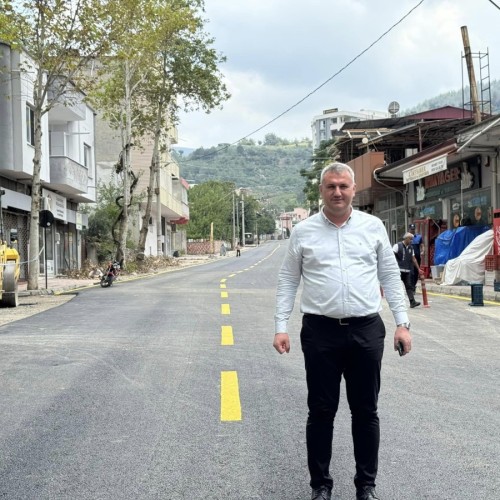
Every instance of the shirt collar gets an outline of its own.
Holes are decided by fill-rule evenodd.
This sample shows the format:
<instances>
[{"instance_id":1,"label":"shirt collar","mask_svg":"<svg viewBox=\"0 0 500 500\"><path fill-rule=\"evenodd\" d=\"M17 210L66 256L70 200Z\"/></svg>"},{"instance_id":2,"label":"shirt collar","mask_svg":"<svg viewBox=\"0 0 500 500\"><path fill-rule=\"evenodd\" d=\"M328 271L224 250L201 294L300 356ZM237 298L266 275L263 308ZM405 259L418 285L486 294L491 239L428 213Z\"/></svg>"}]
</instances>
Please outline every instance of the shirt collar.
<instances>
[{"instance_id":1,"label":"shirt collar","mask_svg":"<svg viewBox=\"0 0 500 500\"><path fill-rule=\"evenodd\" d=\"M331 225L338 228L347 225L350 221L355 211L354 210L351 205L350 210L351 208L351 212L348 219L340 226L337 225L328 219L324 212L324 207L321 208L320 212L324 221L330 225Z\"/></svg>"}]
</instances>

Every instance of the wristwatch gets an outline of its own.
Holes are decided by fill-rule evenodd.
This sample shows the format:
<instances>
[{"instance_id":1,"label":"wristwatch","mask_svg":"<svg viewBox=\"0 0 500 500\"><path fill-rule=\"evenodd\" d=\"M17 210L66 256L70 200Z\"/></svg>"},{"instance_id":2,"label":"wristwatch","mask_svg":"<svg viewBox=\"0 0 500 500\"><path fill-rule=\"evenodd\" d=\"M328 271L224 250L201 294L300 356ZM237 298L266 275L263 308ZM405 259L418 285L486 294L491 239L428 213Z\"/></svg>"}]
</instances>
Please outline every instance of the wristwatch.
<instances>
[{"instance_id":1,"label":"wristwatch","mask_svg":"<svg viewBox=\"0 0 500 500\"><path fill-rule=\"evenodd\" d=\"M409 330L410 330L411 323L409 322L405 323L402 323L397 325L397 327L403 327Z\"/></svg>"}]
</instances>

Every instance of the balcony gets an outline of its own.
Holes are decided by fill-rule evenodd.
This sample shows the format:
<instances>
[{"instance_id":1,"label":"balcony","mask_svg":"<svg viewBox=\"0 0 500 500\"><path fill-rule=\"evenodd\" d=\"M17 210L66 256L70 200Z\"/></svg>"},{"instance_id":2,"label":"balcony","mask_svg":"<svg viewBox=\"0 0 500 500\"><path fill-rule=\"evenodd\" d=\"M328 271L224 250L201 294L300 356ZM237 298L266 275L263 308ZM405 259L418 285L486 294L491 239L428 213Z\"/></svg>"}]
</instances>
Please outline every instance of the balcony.
<instances>
[{"instance_id":1,"label":"balcony","mask_svg":"<svg viewBox=\"0 0 500 500\"><path fill-rule=\"evenodd\" d=\"M58 191L68 196L84 194L88 192L88 171L86 167L65 156L50 156L50 188Z\"/></svg>"},{"instance_id":2,"label":"balcony","mask_svg":"<svg viewBox=\"0 0 500 500\"><path fill-rule=\"evenodd\" d=\"M55 101L54 107L48 113L50 123L55 123L59 122L64 123L70 121L78 121L85 120L86 116L86 107L82 100L84 96L69 84L67 84L61 95L57 96L60 90L57 81L52 88L48 90L48 101Z\"/></svg>"}]
</instances>

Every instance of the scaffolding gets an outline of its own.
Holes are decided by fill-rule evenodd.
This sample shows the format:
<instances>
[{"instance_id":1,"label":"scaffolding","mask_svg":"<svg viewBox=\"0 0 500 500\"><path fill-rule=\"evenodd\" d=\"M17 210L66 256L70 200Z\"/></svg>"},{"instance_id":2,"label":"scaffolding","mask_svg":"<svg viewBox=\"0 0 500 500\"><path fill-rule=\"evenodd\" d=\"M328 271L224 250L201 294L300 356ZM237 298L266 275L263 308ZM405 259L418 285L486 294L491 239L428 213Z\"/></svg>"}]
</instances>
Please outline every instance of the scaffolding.
<instances>
[{"instance_id":1,"label":"scaffolding","mask_svg":"<svg viewBox=\"0 0 500 500\"><path fill-rule=\"evenodd\" d=\"M489 52L487 48L486 52L481 52L471 53L472 60L474 65L479 67L479 75L478 86L480 90L480 97L478 101L478 105L482 116L492 114L491 93L489 61ZM466 102L466 93L464 71L464 63L466 67L466 56L462 52L462 97L463 109L473 110L473 98L470 84L469 87L469 101Z\"/></svg>"}]
</instances>

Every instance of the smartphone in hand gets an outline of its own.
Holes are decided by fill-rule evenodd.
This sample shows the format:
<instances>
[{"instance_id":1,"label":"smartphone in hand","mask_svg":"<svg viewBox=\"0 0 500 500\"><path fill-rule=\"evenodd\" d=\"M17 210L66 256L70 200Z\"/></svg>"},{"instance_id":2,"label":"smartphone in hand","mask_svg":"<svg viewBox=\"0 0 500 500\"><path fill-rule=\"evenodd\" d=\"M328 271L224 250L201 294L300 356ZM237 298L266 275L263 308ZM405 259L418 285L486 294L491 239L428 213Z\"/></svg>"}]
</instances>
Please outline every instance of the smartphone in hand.
<instances>
[{"instance_id":1,"label":"smartphone in hand","mask_svg":"<svg viewBox=\"0 0 500 500\"><path fill-rule=\"evenodd\" d=\"M397 345L397 350L400 356L403 356L404 354L404 347L401 341L399 341Z\"/></svg>"}]
</instances>

